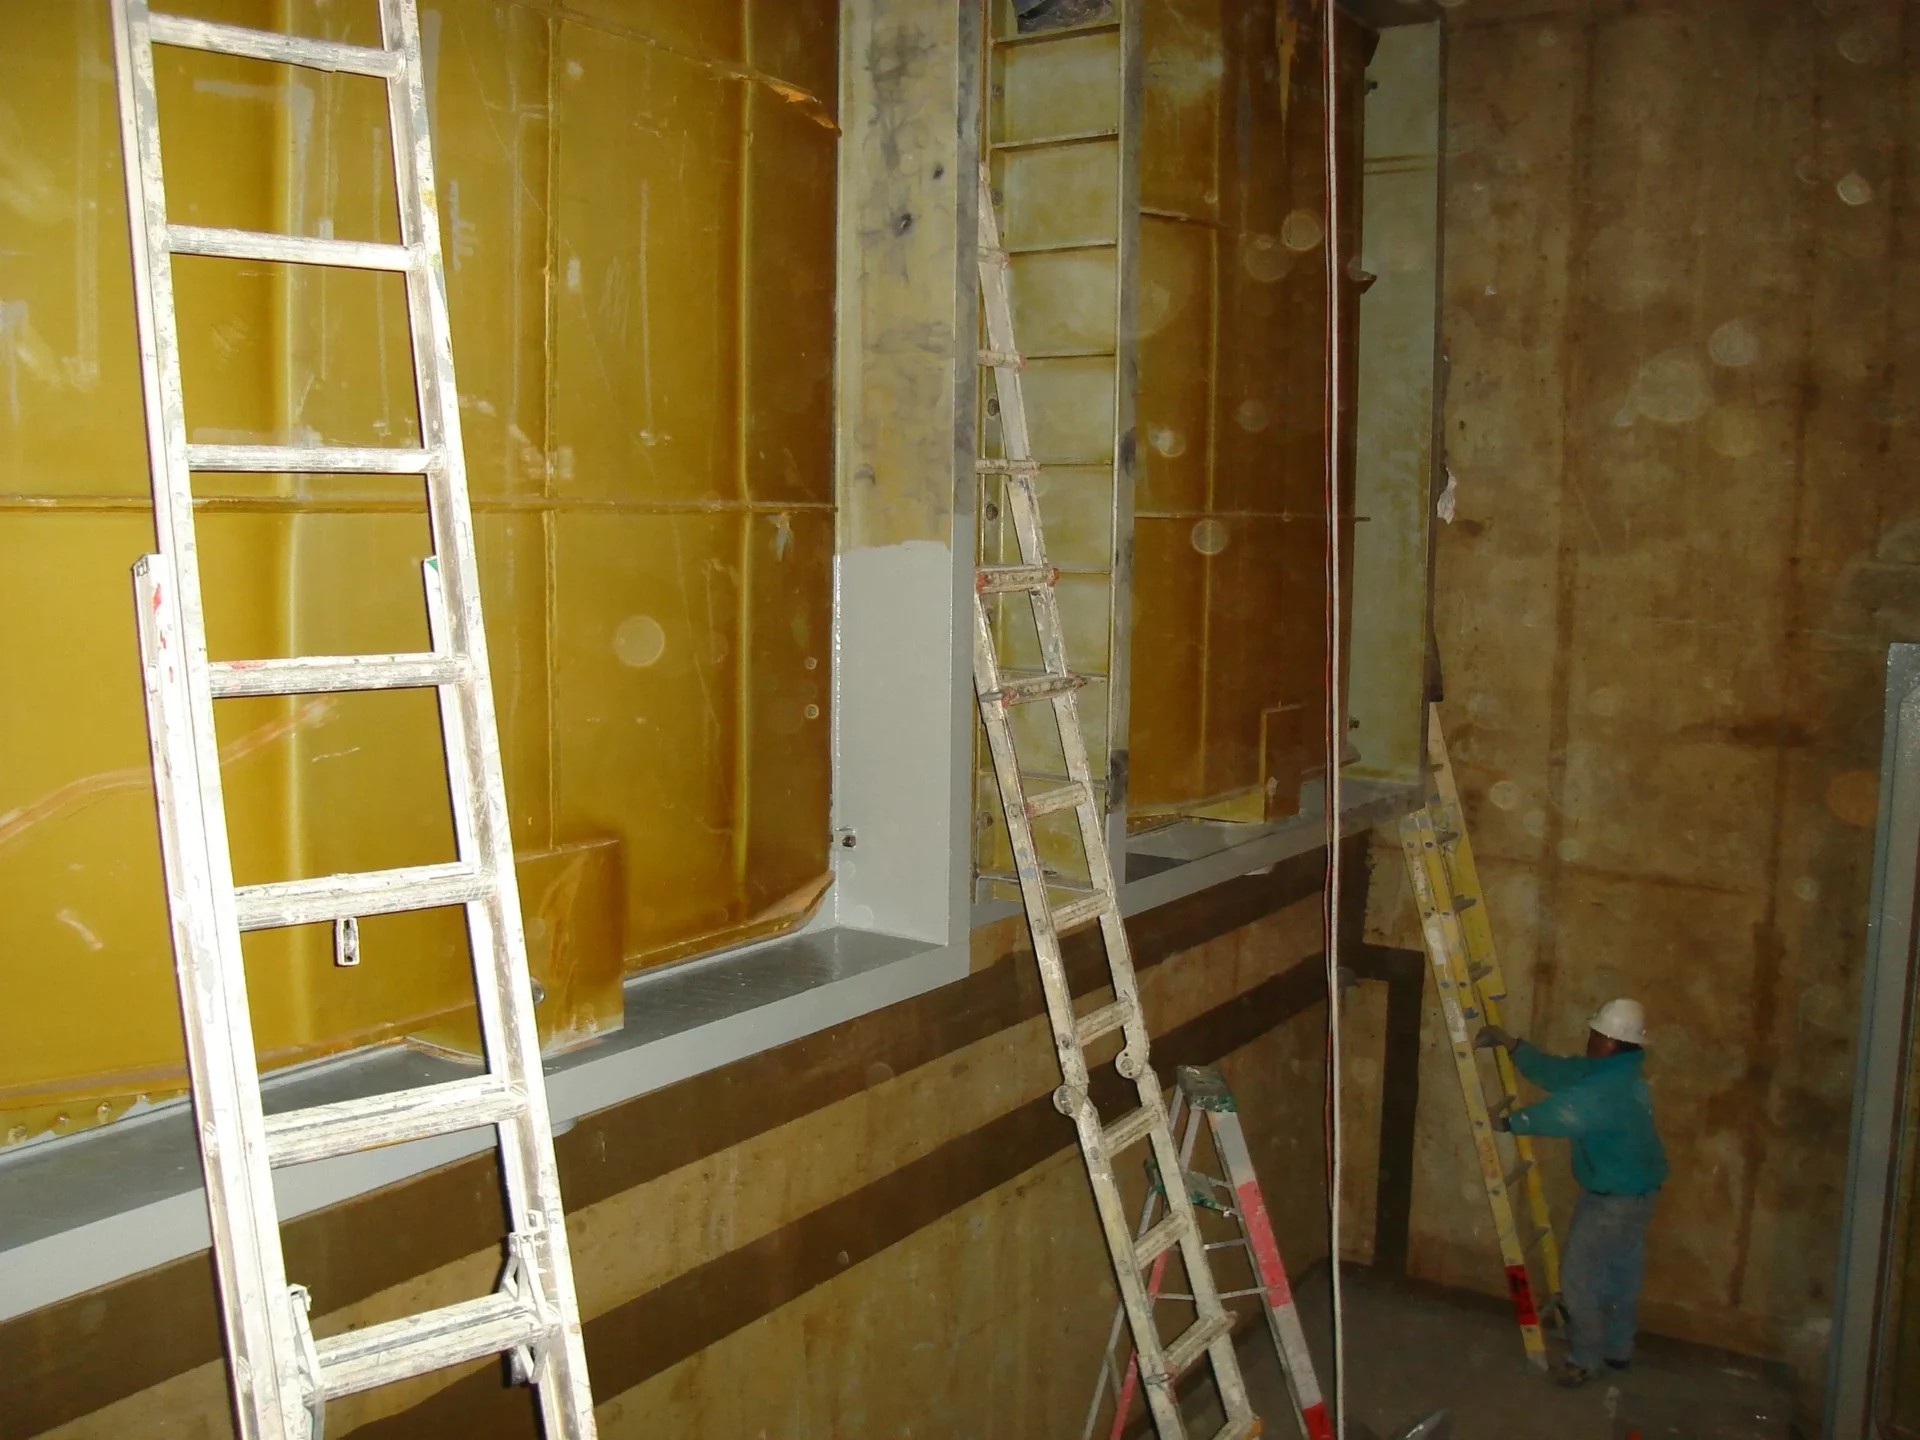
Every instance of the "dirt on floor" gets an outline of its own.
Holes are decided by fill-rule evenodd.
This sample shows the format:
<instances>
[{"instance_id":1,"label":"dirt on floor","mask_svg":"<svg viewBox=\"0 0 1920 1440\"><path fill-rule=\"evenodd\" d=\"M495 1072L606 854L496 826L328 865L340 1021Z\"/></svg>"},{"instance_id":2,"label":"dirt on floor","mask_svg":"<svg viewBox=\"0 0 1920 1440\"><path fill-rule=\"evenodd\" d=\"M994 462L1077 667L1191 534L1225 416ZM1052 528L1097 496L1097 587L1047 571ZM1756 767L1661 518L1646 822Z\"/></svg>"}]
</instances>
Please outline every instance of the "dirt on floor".
<instances>
[{"instance_id":1,"label":"dirt on floor","mask_svg":"<svg viewBox=\"0 0 1920 1440\"><path fill-rule=\"evenodd\" d=\"M1606 1373L1577 1390L1562 1390L1527 1364L1507 1306L1480 1296L1378 1279L1361 1272L1345 1276L1347 1440L1387 1440L1437 1409L1451 1412L1451 1440L1794 1440L1792 1376L1781 1367L1646 1335L1628 1371ZM1271 1440L1292 1440L1291 1405L1268 1332L1261 1324L1244 1330L1239 1347L1251 1394ZM1329 1289L1324 1268L1301 1279L1297 1292L1324 1391L1332 1392ZM1203 1393L1195 1394L1189 1427L1197 1434L1210 1435L1220 1422L1217 1404ZM1564 1348L1550 1341L1556 1369Z\"/></svg>"}]
</instances>

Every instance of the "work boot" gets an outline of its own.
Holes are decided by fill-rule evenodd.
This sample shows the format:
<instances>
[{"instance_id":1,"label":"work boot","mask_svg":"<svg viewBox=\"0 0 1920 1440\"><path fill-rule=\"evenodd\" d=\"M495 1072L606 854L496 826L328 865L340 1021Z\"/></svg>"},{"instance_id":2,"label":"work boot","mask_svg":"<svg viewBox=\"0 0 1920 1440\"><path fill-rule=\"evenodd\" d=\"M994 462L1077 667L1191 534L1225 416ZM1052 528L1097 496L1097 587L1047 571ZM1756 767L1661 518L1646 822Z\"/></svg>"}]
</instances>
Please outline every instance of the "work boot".
<instances>
[{"instance_id":1,"label":"work boot","mask_svg":"<svg viewBox=\"0 0 1920 1440\"><path fill-rule=\"evenodd\" d=\"M1581 1366L1568 1361L1556 1377L1555 1382L1560 1388L1569 1389L1579 1388L1593 1378L1593 1372Z\"/></svg>"}]
</instances>

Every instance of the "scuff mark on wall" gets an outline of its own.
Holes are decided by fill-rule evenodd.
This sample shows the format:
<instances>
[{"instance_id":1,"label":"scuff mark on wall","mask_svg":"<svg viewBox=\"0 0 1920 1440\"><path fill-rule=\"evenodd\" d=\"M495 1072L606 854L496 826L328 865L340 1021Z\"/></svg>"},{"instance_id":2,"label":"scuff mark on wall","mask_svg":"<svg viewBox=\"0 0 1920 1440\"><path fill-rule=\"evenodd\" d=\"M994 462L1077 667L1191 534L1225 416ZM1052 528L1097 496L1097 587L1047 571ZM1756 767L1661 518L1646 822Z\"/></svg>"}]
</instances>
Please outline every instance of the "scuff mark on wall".
<instances>
[{"instance_id":1,"label":"scuff mark on wall","mask_svg":"<svg viewBox=\"0 0 1920 1440\"><path fill-rule=\"evenodd\" d=\"M151 768L145 764L102 772L74 780L0 816L0 851L38 825L83 810L116 793L149 789L152 783ZM289 717L264 724L220 748L221 765L232 764L293 735L323 725L336 716L339 702L326 698L304 701Z\"/></svg>"}]
</instances>

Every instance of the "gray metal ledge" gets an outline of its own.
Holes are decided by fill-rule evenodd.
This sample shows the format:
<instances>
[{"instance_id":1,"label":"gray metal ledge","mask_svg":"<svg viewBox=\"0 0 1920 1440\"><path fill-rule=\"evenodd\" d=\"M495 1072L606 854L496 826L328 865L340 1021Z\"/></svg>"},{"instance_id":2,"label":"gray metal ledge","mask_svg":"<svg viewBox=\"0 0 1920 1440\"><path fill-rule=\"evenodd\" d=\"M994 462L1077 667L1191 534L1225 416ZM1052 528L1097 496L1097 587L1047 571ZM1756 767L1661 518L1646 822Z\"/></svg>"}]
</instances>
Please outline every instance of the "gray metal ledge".
<instances>
[{"instance_id":1,"label":"gray metal ledge","mask_svg":"<svg viewBox=\"0 0 1920 1440\"><path fill-rule=\"evenodd\" d=\"M967 946L936 946L869 931L828 927L693 961L627 982L625 1028L602 1041L547 1063L549 1098L557 1130L595 1111L937 988L970 973ZM0 1159L0 1320L13 1317L207 1248L209 1236L191 1115L183 1100L128 1117L106 1129L35 1145ZM1124 913L1140 913L1320 846L1325 824L1316 812L1274 825L1182 824L1135 839L1121 896ZM306 1214L487 1150L494 1144L490 1129L479 1129L277 1171L274 1185L283 1220ZM269 1113L455 1079L475 1067L401 1046L388 1046L275 1074L262 1086ZM1351 835L1416 804L1417 787L1349 781L1341 829ZM974 906L974 924L1018 913L1017 907L991 902Z\"/></svg>"}]
</instances>

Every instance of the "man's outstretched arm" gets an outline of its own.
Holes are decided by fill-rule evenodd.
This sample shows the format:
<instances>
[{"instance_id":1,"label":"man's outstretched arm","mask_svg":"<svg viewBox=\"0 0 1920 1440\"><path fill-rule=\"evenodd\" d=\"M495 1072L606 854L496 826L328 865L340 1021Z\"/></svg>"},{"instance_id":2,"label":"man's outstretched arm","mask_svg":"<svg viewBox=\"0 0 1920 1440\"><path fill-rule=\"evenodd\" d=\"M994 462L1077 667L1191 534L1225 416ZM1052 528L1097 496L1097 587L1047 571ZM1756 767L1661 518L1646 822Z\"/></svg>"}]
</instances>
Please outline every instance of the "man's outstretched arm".
<instances>
[{"instance_id":1,"label":"man's outstretched arm","mask_svg":"<svg viewBox=\"0 0 1920 1440\"><path fill-rule=\"evenodd\" d=\"M1524 1077L1545 1091L1556 1092L1579 1084L1589 1076L1594 1061L1584 1056L1556 1056L1543 1051L1522 1039L1513 1045L1510 1052L1515 1066Z\"/></svg>"}]
</instances>

